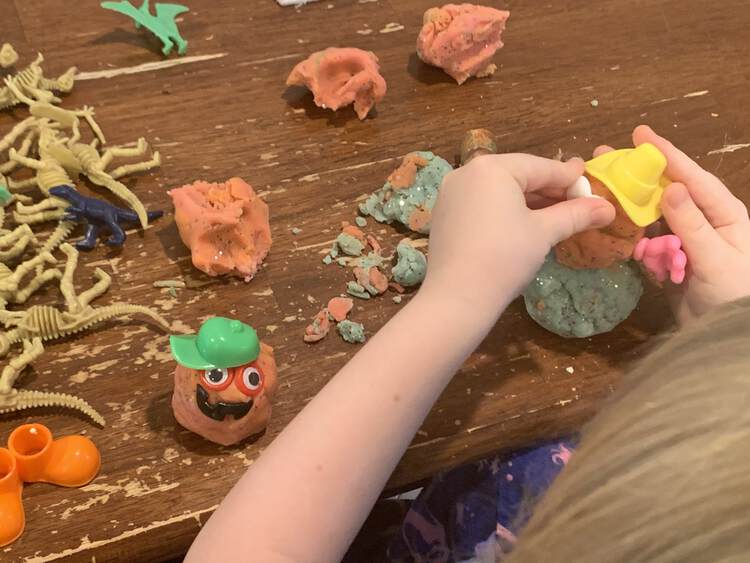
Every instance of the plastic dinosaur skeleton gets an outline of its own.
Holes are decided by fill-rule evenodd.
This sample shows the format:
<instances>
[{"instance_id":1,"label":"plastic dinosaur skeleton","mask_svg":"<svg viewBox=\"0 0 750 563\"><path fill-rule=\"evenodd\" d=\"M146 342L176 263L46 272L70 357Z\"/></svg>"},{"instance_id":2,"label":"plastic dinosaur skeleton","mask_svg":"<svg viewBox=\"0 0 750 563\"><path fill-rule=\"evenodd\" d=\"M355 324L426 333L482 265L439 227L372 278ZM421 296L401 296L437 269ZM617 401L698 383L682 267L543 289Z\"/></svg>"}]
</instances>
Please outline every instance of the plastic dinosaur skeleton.
<instances>
[{"instance_id":1,"label":"plastic dinosaur skeleton","mask_svg":"<svg viewBox=\"0 0 750 563\"><path fill-rule=\"evenodd\" d=\"M3 187L7 185L5 178L0 173L0 207L0 263L5 264L9 261L23 254L30 244L36 247L38 243L35 235L28 225L20 225L12 230L4 229L5 215L5 207L13 201L14 197Z\"/></svg>"},{"instance_id":2,"label":"plastic dinosaur skeleton","mask_svg":"<svg viewBox=\"0 0 750 563\"><path fill-rule=\"evenodd\" d=\"M23 352L9 362L0 375L0 414L14 412L39 407L60 407L74 409L89 417L97 424L101 426L105 426L105 420L99 413L84 400L65 393L13 389L13 385L25 368L42 354L44 350L41 339L37 338L31 340L25 340Z\"/></svg>"},{"instance_id":3,"label":"plastic dinosaur skeleton","mask_svg":"<svg viewBox=\"0 0 750 563\"><path fill-rule=\"evenodd\" d=\"M49 103L62 101L52 92L56 91L66 93L70 92L73 87L76 68L72 67L56 79L48 79L44 77L41 65L44 59L39 53L37 57L30 65L13 75L6 78L6 87L0 87L0 110L10 108L24 101L17 93L21 92L24 98L32 97L36 101Z\"/></svg>"},{"instance_id":4,"label":"plastic dinosaur skeleton","mask_svg":"<svg viewBox=\"0 0 750 563\"><path fill-rule=\"evenodd\" d=\"M18 55L12 46L8 43L4 43L0 49L0 67L6 68L15 64L18 59Z\"/></svg>"},{"instance_id":5,"label":"plastic dinosaur skeleton","mask_svg":"<svg viewBox=\"0 0 750 563\"><path fill-rule=\"evenodd\" d=\"M110 171L106 169L116 157L135 157L144 155L148 150L148 145L143 137L138 140L135 147L117 146L109 148L100 154L97 148L97 140L89 144L79 142L80 134L77 114L73 112L74 119L62 124L71 128L74 134L71 138L62 137L56 129L46 127L44 122L38 121L36 125L39 130L39 149L40 159L32 159L11 148L9 154L10 160L38 171L34 181L46 195L51 187L59 185L74 185L69 175L76 177L83 174L95 184L106 188L127 203L137 214L141 225L145 228L148 224L148 218L144 205L118 178L130 174L149 170L162 164L158 151L154 152L150 160L120 166ZM61 209L68 205L61 200L54 198L40 207L36 207L34 211L17 209L18 213L30 216L22 222L38 222L60 218L63 214ZM12 182L9 188L18 189L30 185L32 181ZM89 111L86 107L81 115L85 117ZM52 117L51 112L45 112L44 117ZM35 214L44 211L40 216Z\"/></svg>"},{"instance_id":6,"label":"plastic dinosaur skeleton","mask_svg":"<svg viewBox=\"0 0 750 563\"><path fill-rule=\"evenodd\" d=\"M0 308L0 320L7 329L0 333L0 355L6 355L13 343L23 342L23 354L8 363L0 377L0 413L9 412L40 406L58 406L74 408L88 415L99 424L104 424L103 418L84 400L67 395L13 389L13 385L24 368L43 353L43 342L58 339L89 329L102 322L139 313L144 314L168 331L170 326L163 317L148 307L119 303L97 308L91 307L90 302L107 291L111 283L111 277L98 267L94 273L97 280L92 287L80 294L76 293L73 280L78 261L78 251L67 243L59 247L67 256L65 271L60 282L60 289L66 301L66 309L62 311L52 306L36 305L24 311L8 311Z\"/></svg>"}]
</instances>

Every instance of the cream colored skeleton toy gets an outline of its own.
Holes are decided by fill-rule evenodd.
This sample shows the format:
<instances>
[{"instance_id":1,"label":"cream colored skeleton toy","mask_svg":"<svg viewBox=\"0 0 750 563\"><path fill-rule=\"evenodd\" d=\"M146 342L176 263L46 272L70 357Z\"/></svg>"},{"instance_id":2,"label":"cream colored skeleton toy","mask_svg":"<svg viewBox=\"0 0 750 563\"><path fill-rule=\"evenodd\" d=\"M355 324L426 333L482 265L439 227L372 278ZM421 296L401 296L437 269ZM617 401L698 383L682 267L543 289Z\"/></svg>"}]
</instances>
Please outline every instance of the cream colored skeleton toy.
<instances>
[{"instance_id":1,"label":"cream colored skeleton toy","mask_svg":"<svg viewBox=\"0 0 750 563\"><path fill-rule=\"evenodd\" d=\"M8 311L0 308L0 321L7 329L0 333L0 355L6 355L14 343L23 342L23 353L5 367L0 378L0 413L11 412L39 406L57 406L74 408L89 416L96 422L103 425L104 420L90 405L81 399L69 395L12 389L15 381L26 366L44 352L43 342L58 339L89 329L102 322L138 313L145 315L168 331L170 325L163 317L147 307L117 302L104 307L95 308L90 305L91 301L105 293L111 284L111 277L99 267L93 272L97 280L91 288L79 294L75 291L73 280L78 260L78 251L65 242L60 248L67 257L65 272L61 276L59 270L47 270L56 273L60 280L59 286L66 302L66 309L62 310L46 305L36 305L24 311ZM0 285L5 280L0 277Z\"/></svg>"},{"instance_id":2,"label":"cream colored skeleton toy","mask_svg":"<svg viewBox=\"0 0 750 563\"><path fill-rule=\"evenodd\" d=\"M126 175L150 170L160 164L160 155L155 151L148 160L118 166L108 170L116 158L142 157L150 148L143 137L134 144L99 148L106 142L103 132L95 120L93 108L69 110L59 107L60 99L54 92L69 93L73 87L76 69L71 68L55 80L46 78L41 67L44 58L40 55L29 66L5 78L0 87L0 110L25 104L30 115L14 125L4 137L0 137L0 296L0 357L6 357L16 344L22 347L19 354L10 358L0 373L0 414L36 407L63 407L77 409L99 424L104 424L103 418L83 399L61 393L14 389L14 385L25 368L44 353L44 341L52 341L93 328L104 321L136 314L145 315L165 329L169 329L168 321L147 307L122 303L93 308L91 302L106 292L112 282L110 276L98 267L94 272L95 284L79 294L72 281L78 262L78 251L65 241L77 224L64 218L70 202L50 195L50 189L59 186L75 187L77 178L84 176L94 184L105 188L124 201L134 210L141 224L146 227L148 218L144 205L119 179ZM41 287L51 283L57 284L65 302L65 308L48 305L35 305L29 308L13 310L12 306L23 304ZM0 48L0 65L3 69L16 63L18 56L8 43ZM58 225L46 239L41 240L31 227L49 221L59 221ZM91 142L82 141L81 121L89 125L94 137ZM58 247L66 257L64 272L59 269L53 253ZM6 226L6 208L12 204L15 226ZM9 176L30 169L33 175L19 180Z\"/></svg>"}]
</instances>

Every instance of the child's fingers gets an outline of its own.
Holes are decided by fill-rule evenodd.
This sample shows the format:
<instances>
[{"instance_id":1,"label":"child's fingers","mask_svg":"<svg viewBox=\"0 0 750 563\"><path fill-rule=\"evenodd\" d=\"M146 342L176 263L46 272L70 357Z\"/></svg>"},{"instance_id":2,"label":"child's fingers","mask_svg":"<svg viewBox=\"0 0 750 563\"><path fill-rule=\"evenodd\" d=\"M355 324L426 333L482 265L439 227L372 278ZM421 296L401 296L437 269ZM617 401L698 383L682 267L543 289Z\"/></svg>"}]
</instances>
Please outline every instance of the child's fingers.
<instances>
[{"instance_id":1,"label":"child's fingers","mask_svg":"<svg viewBox=\"0 0 750 563\"><path fill-rule=\"evenodd\" d=\"M687 188L681 183L672 183L666 190L662 202L662 209L666 220L672 232L682 240L683 246L692 264L698 268L707 267L716 263L717 257L725 242L711 225L700 209L696 205L691 198Z\"/></svg>"},{"instance_id":2,"label":"child's fingers","mask_svg":"<svg viewBox=\"0 0 750 563\"><path fill-rule=\"evenodd\" d=\"M600 145L595 148L593 152L593 157L595 158L601 155L614 150L613 148L607 145Z\"/></svg>"},{"instance_id":3,"label":"child's fingers","mask_svg":"<svg viewBox=\"0 0 750 563\"><path fill-rule=\"evenodd\" d=\"M667 175L674 181L684 184L687 188L692 199L703 212L711 224L716 228L733 224L747 219L747 211L744 206L719 179L705 170L688 156L677 148L669 141L655 133L649 126L641 125L633 131L633 141L636 146L648 142L657 147L667 157Z\"/></svg>"},{"instance_id":4,"label":"child's fingers","mask_svg":"<svg viewBox=\"0 0 750 563\"><path fill-rule=\"evenodd\" d=\"M550 245L556 244L579 232L594 228L601 228L611 223L615 217L615 209L609 202L600 198L578 198L562 202L542 209L536 210L532 212L540 221Z\"/></svg>"},{"instance_id":5,"label":"child's fingers","mask_svg":"<svg viewBox=\"0 0 750 563\"><path fill-rule=\"evenodd\" d=\"M493 159L515 178L521 188L525 192L554 188L566 188L573 184L583 173L583 161L577 158L564 162L526 154L505 154L503 155L481 157L487 159Z\"/></svg>"}]
</instances>

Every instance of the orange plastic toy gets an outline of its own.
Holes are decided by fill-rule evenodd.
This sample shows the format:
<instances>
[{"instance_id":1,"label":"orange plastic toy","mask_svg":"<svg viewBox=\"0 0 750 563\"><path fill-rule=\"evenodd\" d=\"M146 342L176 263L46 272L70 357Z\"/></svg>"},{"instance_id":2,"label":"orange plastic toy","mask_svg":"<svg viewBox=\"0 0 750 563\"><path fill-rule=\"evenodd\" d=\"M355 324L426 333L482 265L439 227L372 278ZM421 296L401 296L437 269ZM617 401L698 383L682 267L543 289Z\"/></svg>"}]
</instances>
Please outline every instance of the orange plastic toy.
<instances>
[{"instance_id":1,"label":"orange plastic toy","mask_svg":"<svg viewBox=\"0 0 750 563\"><path fill-rule=\"evenodd\" d=\"M7 448L0 448L0 547L10 544L21 535L25 526L25 517L21 499L22 495L23 484L19 477L16 460Z\"/></svg>"},{"instance_id":2,"label":"orange plastic toy","mask_svg":"<svg viewBox=\"0 0 750 563\"><path fill-rule=\"evenodd\" d=\"M8 440L8 449L0 448L0 547L7 545L17 539L23 531L25 524L25 518L21 498L24 483L44 482L66 487L79 487L87 484L97 475L101 464L100 453L92 441L83 436L73 435L54 440L51 432L46 426L34 423L20 426L12 432Z\"/></svg>"}]
</instances>

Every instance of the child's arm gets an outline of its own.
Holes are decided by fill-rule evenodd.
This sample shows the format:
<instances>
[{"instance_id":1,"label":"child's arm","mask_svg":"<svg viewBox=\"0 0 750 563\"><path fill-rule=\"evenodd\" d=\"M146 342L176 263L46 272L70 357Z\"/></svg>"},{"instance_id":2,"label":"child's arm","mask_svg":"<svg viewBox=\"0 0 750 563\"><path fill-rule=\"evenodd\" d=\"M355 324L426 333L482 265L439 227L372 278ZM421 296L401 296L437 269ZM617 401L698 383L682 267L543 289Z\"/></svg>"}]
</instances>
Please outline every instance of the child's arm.
<instances>
[{"instance_id":1,"label":"child's arm","mask_svg":"<svg viewBox=\"0 0 750 563\"><path fill-rule=\"evenodd\" d=\"M717 177L705 170L671 143L646 126L639 126L633 133L634 145L650 142L664 153L668 161L667 175L675 182L666 189L662 204L664 216L671 230L681 239L688 258L688 270L685 284L668 287L668 295L676 316L681 323L689 321L720 305L750 294L750 221L747 208Z\"/></svg>"},{"instance_id":2,"label":"child's arm","mask_svg":"<svg viewBox=\"0 0 750 563\"><path fill-rule=\"evenodd\" d=\"M461 363L483 339L505 307L534 275L552 245L580 230L607 225L614 217L614 208L604 200L590 198L564 202L542 210L529 210L524 195L560 196L582 173L581 161L565 163L524 155L483 156L446 177L433 215L428 274L420 292L362 348L281 433L240 480L202 530L185 561L331 562L340 560L424 418Z\"/></svg>"}]
</instances>

